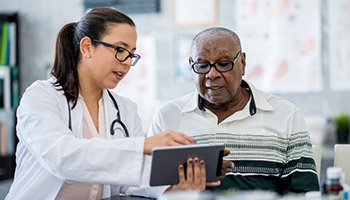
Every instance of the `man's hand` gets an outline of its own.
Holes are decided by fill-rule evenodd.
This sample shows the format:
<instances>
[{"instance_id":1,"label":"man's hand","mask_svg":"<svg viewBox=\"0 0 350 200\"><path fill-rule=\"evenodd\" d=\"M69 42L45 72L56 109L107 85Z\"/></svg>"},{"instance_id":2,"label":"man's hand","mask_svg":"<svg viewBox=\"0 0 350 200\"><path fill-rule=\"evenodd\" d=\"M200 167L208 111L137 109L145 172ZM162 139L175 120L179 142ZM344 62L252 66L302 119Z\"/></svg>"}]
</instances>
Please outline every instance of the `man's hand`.
<instances>
[{"instance_id":1,"label":"man's hand","mask_svg":"<svg viewBox=\"0 0 350 200\"><path fill-rule=\"evenodd\" d=\"M222 165L220 180L223 180L228 170L228 168L232 168L234 167L234 163L230 161L226 160L223 160ZM230 151L229 149L224 149L224 156L225 156L229 155Z\"/></svg>"}]
</instances>

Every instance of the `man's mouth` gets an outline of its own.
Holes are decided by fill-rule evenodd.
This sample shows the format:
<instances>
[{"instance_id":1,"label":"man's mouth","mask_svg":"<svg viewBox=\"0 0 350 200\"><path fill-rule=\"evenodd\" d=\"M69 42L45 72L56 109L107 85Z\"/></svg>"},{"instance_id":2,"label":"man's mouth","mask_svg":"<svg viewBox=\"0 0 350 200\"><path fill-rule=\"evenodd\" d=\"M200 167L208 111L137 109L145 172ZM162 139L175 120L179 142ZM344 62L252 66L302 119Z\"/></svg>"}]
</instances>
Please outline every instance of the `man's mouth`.
<instances>
[{"instance_id":1,"label":"man's mouth","mask_svg":"<svg viewBox=\"0 0 350 200\"><path fill-rule=\"evenodd\" d=\"M218 90L224 87L222 86L207 86L208 89L214 90Z\"/></svg>"}]
</instances>

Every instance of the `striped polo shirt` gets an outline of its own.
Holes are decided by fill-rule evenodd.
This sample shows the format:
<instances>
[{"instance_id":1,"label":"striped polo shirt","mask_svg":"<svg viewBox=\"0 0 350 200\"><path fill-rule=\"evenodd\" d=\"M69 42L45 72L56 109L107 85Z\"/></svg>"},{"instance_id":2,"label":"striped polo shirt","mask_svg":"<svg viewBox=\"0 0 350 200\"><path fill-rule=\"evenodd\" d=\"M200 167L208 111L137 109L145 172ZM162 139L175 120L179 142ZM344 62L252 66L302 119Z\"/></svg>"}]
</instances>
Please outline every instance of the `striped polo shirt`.
<instances>
[{"instance_id":1,"label":"striped polo shirt","mask_svg":"<svg viewBox=\"0 0 350 200\"><path fill-rule=\"evenodd\" d=\"M272 190L282 194L290 192L302 192L319 190L319 186L315 163L313 157L312 146L306 124L303 116L299 109L293 104L282 98L256 89L252 84L242 81L242 87L246 88L250 93L250 99L242 111L240 110L219 123L217 116L208 109L204 108L201 103L201 98L197 92L194 92L161 105L154 117L148 135L151 136L168 129L179 131L184 133L192 137L199 143L224 143L226 148L230 149L230 153L225 159L234 161L235 167L229 170L220 186L209 189L220 190L236 188L242 190L262 189L263 190Z\"/></svg>"}]
</instances>

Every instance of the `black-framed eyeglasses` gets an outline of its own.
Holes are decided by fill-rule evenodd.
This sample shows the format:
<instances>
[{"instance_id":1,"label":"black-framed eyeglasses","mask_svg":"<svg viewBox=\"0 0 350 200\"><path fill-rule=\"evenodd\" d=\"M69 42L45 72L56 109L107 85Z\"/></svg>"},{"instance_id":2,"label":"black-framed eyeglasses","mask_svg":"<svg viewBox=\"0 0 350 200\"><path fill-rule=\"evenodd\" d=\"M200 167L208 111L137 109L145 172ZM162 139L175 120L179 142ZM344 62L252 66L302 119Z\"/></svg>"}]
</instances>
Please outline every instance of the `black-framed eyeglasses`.
<instances>
[{"instance_id":1,"label":"black-framed eyeglasses","mask_svg":"<svg viewBox=\"0 0 350 200\"><path fill-rule=\"evenodd\" d=\"M194 62L191 57L190 59L193 64L191 66L194 72L198 74L204 74L208 73L211 69L213 67L219 72L227 72L232 70L237 59L240 54L242 53L241 50L237 53L237 54L233 60L220 60L212 64L208 62Z\"/></svg>"},{"instance_id":2,"label":"black-framed eyeglasses","mask_svg":"<svg viewBox=\"0 0 350 200\"><path fill-rule=\"evenodd\" d=\"M141 57L140 55L131 53L131 52L126 49L125 48L114 45L98 40L92 39L93 42L99 43L107 47L110 47L115 49L116 50L115 54L115 58L119 61L122 62L126 61L129 57L132 59L132 66L136 65L136 64L139 60Z\"/></svg>"}]
</instances>

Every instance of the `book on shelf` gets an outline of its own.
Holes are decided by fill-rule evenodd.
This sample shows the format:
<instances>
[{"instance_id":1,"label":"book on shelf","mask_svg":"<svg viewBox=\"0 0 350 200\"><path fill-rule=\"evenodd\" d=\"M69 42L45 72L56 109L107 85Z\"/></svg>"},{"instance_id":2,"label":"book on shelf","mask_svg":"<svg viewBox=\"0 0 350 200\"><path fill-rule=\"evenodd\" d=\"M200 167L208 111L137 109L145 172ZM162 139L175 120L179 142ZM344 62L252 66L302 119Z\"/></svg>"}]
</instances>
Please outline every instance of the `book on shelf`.
<instances>
[{"instance_id":1,"label":"book on shelf","mask_svg":"<svg viewBox=\"0 0 350 200\"><path fill-rule=\"evenodd\" d=\"M15 108L18 106L18 100L19 102L18 95L18 73L16 49L17 45L16 31L16 23L7 21L0 21L0 109L4 109Z\"/></svg>"},{"instance_id":2,"label":"book on shelf","mask_svg":"<svg viewBox=\"0 0 350 200\"><path fill-rule=\"evenodd\" d=\"M6 156L7 152L7 138L6 125L2 122L0 122L0 156Z\"/></svg>"},{"instance_id":3,"label":"book on shelf","mask_svg":"<svg viewBox=\"0 0 350 200\"><path fill-rule=\"evenodd\" d=\"M14 153L15 149L15 144L14 142L15 138L15 134L14 130L15 122L12 120L15 114L14 113L14 112L9 111L5 111L0 113L0 156L12 155Z\"/></svg>"},{"instance_id":4,"label":"book on shelf","mask_svg":"<svg viewBox=\"0 0 350 200\"><path fill-rule=\"evenodd\" d=\"M19 101L19 88L18 71L18 67L16 66L11 66L10 72L11 74L11 104L12 108L16 109L18 107Z\"/></svg>"},{"instance_id":5,"label":"book on shelf","mask_svg":"<svg viewBox=\"0 0 350 200\"><path fill-rule=\"evenodd\" d=\"M12 66L17 64L16 59L17 61L16 54L16 47L17 43L16 38L16 24L13 22L0 22L0 65L8 65Z\"/></svg>"},{"instance_id":6,"label":"book on shelf","mask_svg":"<svg viewBox=\"0 0 350 200\"><path fill-rule=\"evenodd\" d=\"M10 109L11 107L11 71L10 67L6 66L0 66L0 108L5 109Z\"/></svg>"}]
</instances>

